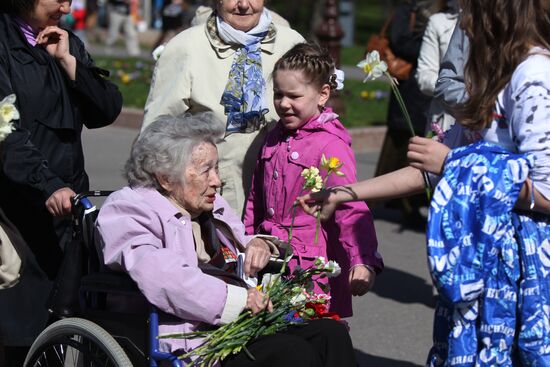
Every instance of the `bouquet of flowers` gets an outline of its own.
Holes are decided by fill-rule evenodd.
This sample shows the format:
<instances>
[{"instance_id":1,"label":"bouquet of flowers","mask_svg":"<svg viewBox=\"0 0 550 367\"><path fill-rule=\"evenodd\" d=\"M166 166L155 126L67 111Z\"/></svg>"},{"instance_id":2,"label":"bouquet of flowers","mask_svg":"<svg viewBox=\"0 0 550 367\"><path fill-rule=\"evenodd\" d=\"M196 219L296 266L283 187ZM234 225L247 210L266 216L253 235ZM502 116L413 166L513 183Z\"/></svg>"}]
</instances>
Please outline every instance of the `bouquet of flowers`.
<instances>
[{"instance_id":1,"label":"bouquet of flowers","mask_svg":"<svg viewBox=\"0 0 550 367\"><path fill-rule=\"evenodd\" d=\"M338 176L344 176L345 174L339 170L344 164L336 157L332 157L326 158L324 154L322 154L321 161L321 167L326 173L324 179L322 177L318 168L313 166L302 171L301 175L305 180L303 187L303 190L309 190L312 192L317 192L325 188L329 176L334 173ZM317 244L320 225L320 211L317 211L317 223L315 237L315 242ZM290 243L292 236L292 224L289 233L289 238L288 242ZM296 205L294 205L292 210L296 210ZM294 221L295 214L291 219Z\"/></svg>"},{"instance_id":2,"label":"bouquet of flowers","mask_svg":"<svg viewBox=\"0 0 550 367\"><path fill-rule=\"evenodd\" d=\"M261 336L269 335L282 331L292 325L300 325L308 320L328 317L339 320L338 315L328 312L328 303L330 296L313 294L313 277L317 275L331 277L339 276L341 269L335 261L327 261L322 257L318 257L315 261L314 266L308 269L296 268L292 274L285 275L285 262L280 273L263 275L262 284L257 287L267 295L273 304L273 309L271 313L265 310L253 316L248 309L241 313L237 320L213 330L199 331L182 334L169 334L161 335L160 338L204 338L204 342L198 347L178 358L185 359L192 359L195 366L211 366L230 355L245 351L253 361L255 357L247 350L246 345L251 341Z\"/></svg>"}]
</instances>

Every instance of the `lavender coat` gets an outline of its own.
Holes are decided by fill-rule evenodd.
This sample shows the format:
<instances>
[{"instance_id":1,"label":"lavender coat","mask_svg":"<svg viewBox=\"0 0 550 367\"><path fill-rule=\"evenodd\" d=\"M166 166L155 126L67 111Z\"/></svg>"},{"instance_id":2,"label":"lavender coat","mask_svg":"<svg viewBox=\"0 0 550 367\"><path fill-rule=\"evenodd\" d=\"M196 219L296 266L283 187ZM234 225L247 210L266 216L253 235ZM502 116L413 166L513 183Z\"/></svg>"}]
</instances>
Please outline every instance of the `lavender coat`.
<instances>
[{"instance_id":1,"label":"lavender coat","mask_svg":"<svg viewBox=\"0 0 550 367\"><path fill-rule=\"evenodd\" d=\"M164 312L178 317L164 323L161 319L160 333L192 332L206 325L218 325L226 302L227 287L225 282L212 276L204 274L198 267L197 255L195 250L190 217L175 218L180 211L155 189L126 187L110 195L102 207L97 222L105 264L114 269L127 272L136 283L149 302ZM245 236L243 224L221 196L216 196L213 213L215 218L224 222L231 228L236 240L243 244L247 244L252 236ZM161 349L165 351L183 350L187 351L200 345L201 339L186 340L180 339L161 339ZM234 251L236 250L218 230L218 235L221 241Z\"/></svg>"},{"instance_id":2,"label":"lavender coat","mask_svg":"<svg viewBox=\"0 0 550 367\"><path fill-rule=\"evenodd\" d=\"M296 198L306 193L302 190L304 180L300 175L303 169L313 166L320 167L321 155L338 157L344 164L341 170L346 174L343 178L332 174L327 181L327 186L344 185L356 182L356 163L351 144L351 137L331 109L327 109L324 113L308 122L294 133L288 133L280 124L268 134L257 163L250 194L246 205L244 221L248 234L258 233L274 235L285 241L288 237L288 229L291 224L293 210L292 206ZM350 267L361 264L370 265L378 272L383 268L382 258L377 251L377 241L372 216L365 202L360 201L347 203L339 207L332 219L323 223L317 244L314 243L317 219L297 209L294 223L292 245L296 257L290 266L299 264L303 268L308 267L317 255L338 261L342 269L342 275L331 280L331 310L337 312L343 317L352 316L351 297L348 279Z\"/></svg>"}]
</instances>

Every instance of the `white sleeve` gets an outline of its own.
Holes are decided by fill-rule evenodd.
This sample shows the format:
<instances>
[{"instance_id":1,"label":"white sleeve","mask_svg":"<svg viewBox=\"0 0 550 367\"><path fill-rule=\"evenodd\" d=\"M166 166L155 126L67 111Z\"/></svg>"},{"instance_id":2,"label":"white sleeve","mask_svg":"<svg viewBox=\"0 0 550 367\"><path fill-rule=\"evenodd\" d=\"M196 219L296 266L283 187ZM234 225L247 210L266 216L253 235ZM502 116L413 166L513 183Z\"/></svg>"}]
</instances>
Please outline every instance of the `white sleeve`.
<instances>
[{"instance_id":1,"label":"white sleeve","mask_svg":"<svg viewBox=\"0 0 550 367\"><path fill-rule=\"evenodd\" d=\"M439 46L438 36L434 18L431 17L424 33L415 76L421 91L428 96L433 96L434 89L437 81L440 63Z\"/></svg>"},{"instance_id":2,"label":"white sleeve","mask_svg":"<svg viewBox=\"0 0 550 367\"><path fill-rule=\"evenodd\" d=\"M247 293L247 289L240 287L227 284L227 296L225 305L221 316L220 323L225 324L229 323L237 319L239 315L244 309L246 305L248 295Z\"/></svg>"},{"instance_id":3,"label":"white sleeve","mask_svg":"<svg viewBox=\"0 0 550 367\"><path fill-rule=\"evenodd\" d=\"M513 138L519 152L532 154L535 158L535 166L531 172L530 176L534 183L537 190L546 198L550 200L550 72L541 73L541 77L539 80L530 78L513 90L513 95L510 97L513 102L509 119ZM550 59L545 67L550 68Z\"/></svg>"}]
</instances>

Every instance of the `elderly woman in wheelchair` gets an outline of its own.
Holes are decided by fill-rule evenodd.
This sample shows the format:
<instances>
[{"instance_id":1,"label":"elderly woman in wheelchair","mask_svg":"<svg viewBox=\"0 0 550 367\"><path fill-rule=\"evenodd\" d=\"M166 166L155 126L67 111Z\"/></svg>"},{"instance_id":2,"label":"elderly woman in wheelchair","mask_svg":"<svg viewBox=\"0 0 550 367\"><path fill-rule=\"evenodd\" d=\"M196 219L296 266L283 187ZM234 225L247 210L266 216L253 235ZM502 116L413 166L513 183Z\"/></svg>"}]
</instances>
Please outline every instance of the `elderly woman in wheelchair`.
<instances>
[{"instance_id":1,"label":"elderly woman in wheelchair","mask_svg":"<svg viewBox=\"0 0 550 367\"><path fill-rule=\"evenodd\" d=\"M251 278L266 265L277 250L270 240L245 235L242 222L217 191L222 185L218 175L218 156L215 141L223 134L224 128L211 114L206 113L193 116L161 117L145 129L134 143L125 171L129 186L111 194L102 207L97 222L104 262L110 268L128 273L149 302L161 311L159 325L160 333L188 332L210 328L235 320L244 308L256 313L273 306L260 291L249 285ZM254 340L248 347L255 360L243 352L229 357L221 362L221 366L356 366L355 356L349 335L344 325L334 320L315 320L302 327L291 326L286 331ZM160 339L160 349L177 355L185 353L201 344L201 339ZM220 271L235 275L231 277L219 277Z\"/></svg>"}]
</instances>

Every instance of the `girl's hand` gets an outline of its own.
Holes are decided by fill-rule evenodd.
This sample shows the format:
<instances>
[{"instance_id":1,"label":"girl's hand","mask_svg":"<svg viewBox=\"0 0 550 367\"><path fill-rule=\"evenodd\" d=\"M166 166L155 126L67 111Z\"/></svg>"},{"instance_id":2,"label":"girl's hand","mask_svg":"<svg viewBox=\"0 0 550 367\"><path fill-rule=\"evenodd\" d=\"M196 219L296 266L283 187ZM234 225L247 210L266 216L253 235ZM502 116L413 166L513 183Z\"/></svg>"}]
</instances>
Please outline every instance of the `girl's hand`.
<instances>
[{"instance_id":1,"label":"girl's hand","mask_svg":"<svg viewBox=\"0 0 550 367\"><path fill-rule=\"evenodd\" d=\"M430 172L439 175L442 173L444 163L447 155L450 150L447 146L432 139L415 136L409 140L407 157L409 161L410 166L414 167L422 171Z\"/></svg>"},{"instance_id":2,"label":"girl's hand","mask_svg":"<svg viewBox=\"0 0 550 367\"><path fill-rule=\"evenodd\" d=\"M76 74L76 60L74 56L70 54L69 45L69 37L68 32L56 26L48 26L39 33L36 39L37 44L43 46L49 54L59 62L71 80L75 80Z\"/></svg>"},{"instance_id":3,"label":"girl's hand","mask_svg":"<svg viewBox=\"0 0 550 367\"><path fill-rule=\"evenodd\" d=\"M254 315L260 312L266 308L268 312L273 312L273 307L272 303L266 295L255 288L248 288L247 291L247 297L246 308L251 310L252 314Z\"/></svg>"},{"instance_id":4,"label":"girl's hand","mask_svg":"<svg viewBox=\"0 0 550 367\"><path fill-rule=\"evenodd\" d=\"M363 296L371 289L374 284L376 276L375 272L371 271L367 267L362 265L359 265L352 268L349 275L349 280L351 292L353 296Z\"/></svg>"}]
</instances>

